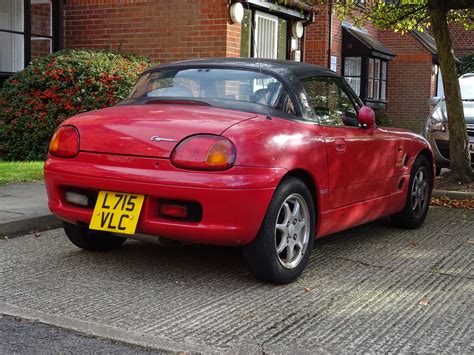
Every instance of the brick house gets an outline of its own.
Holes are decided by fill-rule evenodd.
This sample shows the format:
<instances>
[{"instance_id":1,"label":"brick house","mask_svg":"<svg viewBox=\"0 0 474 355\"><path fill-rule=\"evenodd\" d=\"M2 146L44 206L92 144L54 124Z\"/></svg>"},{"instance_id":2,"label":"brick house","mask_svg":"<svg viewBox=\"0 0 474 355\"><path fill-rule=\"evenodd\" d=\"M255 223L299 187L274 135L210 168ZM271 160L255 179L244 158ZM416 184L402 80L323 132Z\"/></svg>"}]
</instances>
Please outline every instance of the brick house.
<instances>
[{"instance_id":1,"label":"brick house","mask_svg":"<svg viewBox=\"0 0 474 355\"><path fill-rule=\"evenodd\" d=\"M356 28L348 21L339 21L328 6L311 7L298 0L289 0L287 6L278 5L272 0L0 0L0 80L21 69L34 58L62 48L98 48L128 51L147 56L159 63L199 57L264 57L303 61L329 67L344 76L367 105L386 111L396 125L419 131L430 109L427 103L428 98L437 94L439 76L436 47L428 34L413 33L402 36L396 33L378 31L371 26ZM452 26L453 41L458 55L473 54L474 34L456 26ZM241 23L231 21L229 9L237 2L243 4L244 14Z\"/></svg>"}]
</instances>

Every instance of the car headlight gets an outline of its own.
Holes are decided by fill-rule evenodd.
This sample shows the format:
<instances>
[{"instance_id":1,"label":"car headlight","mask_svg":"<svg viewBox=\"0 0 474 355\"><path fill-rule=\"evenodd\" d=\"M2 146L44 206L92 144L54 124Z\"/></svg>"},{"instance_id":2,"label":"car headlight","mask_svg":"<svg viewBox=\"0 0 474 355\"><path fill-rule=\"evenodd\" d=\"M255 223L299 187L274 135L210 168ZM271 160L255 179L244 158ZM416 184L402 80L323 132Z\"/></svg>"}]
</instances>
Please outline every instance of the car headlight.
<instances>
[{"instance_id":1,"label":"car headlight","mask_svg":"<svg viewBox=\"0 0 474 355\"><path fill-rule=\"evenodd\" d=\"M442 118L438 116L436 110L428 120L427 123L427 128L429 132L446 132L446 124Z\"/></svg>"}]
</instances>

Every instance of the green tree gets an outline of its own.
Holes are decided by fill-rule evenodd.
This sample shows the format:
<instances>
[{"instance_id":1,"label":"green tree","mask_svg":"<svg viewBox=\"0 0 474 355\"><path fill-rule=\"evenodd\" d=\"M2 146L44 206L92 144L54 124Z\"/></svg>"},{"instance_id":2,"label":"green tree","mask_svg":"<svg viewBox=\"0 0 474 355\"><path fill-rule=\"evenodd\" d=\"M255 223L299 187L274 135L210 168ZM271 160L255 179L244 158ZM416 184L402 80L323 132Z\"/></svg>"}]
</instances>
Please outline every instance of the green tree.
<instances>
[{"instance_id":1,"label":"green tree","mask_svg":"<svg viewBox=\"0 0 474 355\"><path fill-rule=\"evenodd\" d=\"M468 29L473 29L472 16L474 8L474 0L376 0L366 1L365 7L362 11L356 0L338 1L335 5L339 13L353 18L357 21L370 20L378 29L386 29L405 32L416 29L423 31L431 28L437 46L443 80L450 131L450 175L453 180L464 182L469 182L473 178L468 147L469 142L466 127L455 58L448 26L449 22L458 22Z\"/></svg>"},{"instance_id":2,"label":"green tree","mask_svg":"<svg viewBox=\"0 0 474 355\"><path fill-rule=\"evenodd\" d=\"M430 28L436 41L440 63L440 67L443 74L443 81L450 131L450 174L453 181L470 182L473 178L473 173L470 164L470 156L468 148L468 139L462 103L455 58L449 31L448 24L452 22L459 22L467 29L474 29L473 15L474 9L474 0L367 0L363 2L355 0L304 0L297 2L315 5L333 5L341 17L349 17L359 24L368 21L372 22L377 28L404 32L415 30L425 31ZM290 4L296 2L289 0L276 0L282 4Z\"/></svg>"}]
</instances>

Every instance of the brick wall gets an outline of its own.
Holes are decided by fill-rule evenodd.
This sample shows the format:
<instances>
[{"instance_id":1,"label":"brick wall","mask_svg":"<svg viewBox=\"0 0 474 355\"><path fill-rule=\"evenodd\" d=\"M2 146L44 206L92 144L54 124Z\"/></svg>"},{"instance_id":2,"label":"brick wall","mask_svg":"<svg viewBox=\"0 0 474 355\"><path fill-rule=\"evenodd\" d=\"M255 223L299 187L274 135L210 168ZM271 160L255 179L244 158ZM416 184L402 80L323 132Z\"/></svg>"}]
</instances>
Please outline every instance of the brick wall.
<instances>
[{"instance_id":1,"label":"brick wall","mask_svg":"<svg viewBox=\"0 0 474 355\"><path fill-rule=\"evenodd\" d=\"M231 56L240 56L241 25L228 23L228 2L223 0L67 0L64 7L65 31L64 36L66 48L91 48L118 49L148 56L155 62L165 62L202 57ZM396 59L388 64L388 113L396 125L418 131L429 112L427 99L435 93L435 78L432 74L431 54L410 35L404 36L390 32L379 32L372 26L364 25L368 32L397 54ZM326 6L321 6L315 18L315 22L305 28L305 40L304 61L328 67L328 15ZM331 54L337 57L337 72L341 74L342 31L341 22L333 14ZM459 37L461 42L466 34L460 31ZM467 46L472 45L472 39Z\"/></svg>"},{"instance_id":2,"label":"brick wall","mask_svg":"<svg viewBox=\"0 0 474 355\"><path fill-rule=\"evenodd\" d=\"M305 62L318 65L325 67L328 67L328 37L329 35L328 10L327 6L320 5L315 18L315 22L306 27L305 37L306 35L305 52ZM335 13L332 14L332 27L331 56L337 57L337 73L341 74L342 56L342 36L343 32L342 23L337 17ZM370 24L365 24L363 27L367 30L370 35L376 38L378 37L378 31Z\"/></svg>"},{"instance_id":3,"label":"brick wall","mask_svg":"<svg viewBox=\"0 0 474 355\"><path fill-rule=\"evenodd\" d=\"M178 60L202 57L231 56L238 56L240 52L240 25L232 25L228 23L228 10L226 1L218 0L171 0L165 1L143 0L67 0L64 7L65 11L65 48L97 48L128 51L138 54L149 56L153 61L162 63Z\"/></svg>"},{"instance_id":4,"label":"brick wall","mask_svg":"<svg viewBox=\"0 0 474 355\"><path fill-rule=\"evenodd\" d=\"M324 67L328 67L328 57L327 53L328 47L328 19L327 8L324 6L320 6L316 15L314 23L308 25L305 29L305 40L304 61L308 63L319 65Z\"/></svg>"},{"instance_id":5,"label":"brick wall","mask_svg":"<svg viewBox=\"0 0 474 355\"><path fill-rule=\"evenodd\" d=\"M423 123L430 111L428 103L428 99L435 94L436 84L436 77L433 73L432 56L411 34L402 35L392 32L386 31L379 33L379 40L397 55L393 61L388 64L387 96L389 101L387 113L392 120L395 126L404 127L419 132L422 127Z\"/></svg>"},{"instance_id":6,"label":"brick wall","mask_svg":"<svg viewBox=\"0 0 474 355\"><path fill-rule=\"evenodd\" d=\"M469 31L464 29L461 25L457 24L450 24L450 32L454 50L456 56L460 57L468 55L474 54L474 30Z\"/></svg>"}]
</instances>

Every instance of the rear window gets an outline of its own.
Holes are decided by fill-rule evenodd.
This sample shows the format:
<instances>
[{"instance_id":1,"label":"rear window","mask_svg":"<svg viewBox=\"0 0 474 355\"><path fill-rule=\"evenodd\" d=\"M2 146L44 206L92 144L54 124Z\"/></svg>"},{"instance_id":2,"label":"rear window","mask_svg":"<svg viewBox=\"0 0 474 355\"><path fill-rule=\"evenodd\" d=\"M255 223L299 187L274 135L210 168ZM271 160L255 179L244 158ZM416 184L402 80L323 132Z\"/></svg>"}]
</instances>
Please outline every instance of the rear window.
<instances>
[{"instance_id":1,"label":"rear window","mask_svg":"<svg viewBox=\"0 0 474 355\"><path fill-rule=\"evenodd\" d=\"M159 98L184 98L222 100L251 103L271 107L289 113L294 113L294 109L288 94L280 81L274 77L260 72L234 69L204 68L188 68L186 69L169 69L149 73L141 77L132 91L130 98L154 97Z\"/></svg>"}]
</instances>

